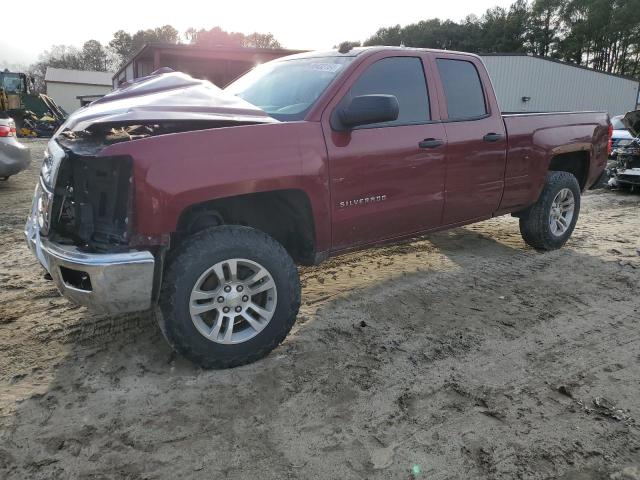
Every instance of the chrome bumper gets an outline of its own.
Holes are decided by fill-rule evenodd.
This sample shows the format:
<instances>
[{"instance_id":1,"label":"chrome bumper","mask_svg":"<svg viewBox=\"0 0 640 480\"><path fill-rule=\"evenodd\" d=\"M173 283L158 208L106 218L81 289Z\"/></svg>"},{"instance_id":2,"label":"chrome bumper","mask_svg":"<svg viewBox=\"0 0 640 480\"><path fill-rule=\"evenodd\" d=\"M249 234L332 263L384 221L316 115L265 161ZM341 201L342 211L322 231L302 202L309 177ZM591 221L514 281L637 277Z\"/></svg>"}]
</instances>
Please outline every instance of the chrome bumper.
<instances>
[{"instance_id":1,"label":"chrome bumper","mask_svg":"<svg viewBox=\"0 0 640 480\"><path fill-rule=\"evenodd\" d=\"M147 310L151 307L155 259L149 251L134 251L123 253L96 254L82 252L75 247L52 242L40 236L37 218L37 197L26 224L25 231L28 246L51 276L61 294L74 302L88 307L93 310L106 313L118 313Z\"/></svg>"}]
</instances>

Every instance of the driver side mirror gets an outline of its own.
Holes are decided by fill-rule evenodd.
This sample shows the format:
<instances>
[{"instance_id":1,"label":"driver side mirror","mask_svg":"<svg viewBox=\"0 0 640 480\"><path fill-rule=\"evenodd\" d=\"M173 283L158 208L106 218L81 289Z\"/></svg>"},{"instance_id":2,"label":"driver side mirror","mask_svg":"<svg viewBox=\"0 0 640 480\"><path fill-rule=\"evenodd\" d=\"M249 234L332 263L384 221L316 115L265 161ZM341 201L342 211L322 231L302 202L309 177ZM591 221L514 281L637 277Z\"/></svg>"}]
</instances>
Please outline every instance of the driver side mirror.
<instances>
[{"instance_id":1,"label":"driver side mirror","mask_svg":"<svg viewBox=\"0 0 640 480\"><path fill-rule=\"evenodd\" d=\"M397 99L394 95L374 94L353 97L346 106L337 109L332 116L332 127L338 131L346 131L358 126L393 121L397 119L399 114L399 105Z\"/></svg>"}]
</instances>

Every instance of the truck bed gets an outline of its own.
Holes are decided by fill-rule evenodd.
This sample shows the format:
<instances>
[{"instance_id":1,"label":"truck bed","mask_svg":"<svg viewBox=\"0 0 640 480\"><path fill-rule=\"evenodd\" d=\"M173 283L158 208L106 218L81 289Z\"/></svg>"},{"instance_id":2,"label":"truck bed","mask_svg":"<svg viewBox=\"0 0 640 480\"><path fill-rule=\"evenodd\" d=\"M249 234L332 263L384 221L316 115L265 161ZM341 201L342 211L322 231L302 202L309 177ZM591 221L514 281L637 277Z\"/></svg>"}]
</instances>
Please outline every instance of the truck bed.
<instances>
[{"instance_id":1,"label":"truck bed","mask_svg":"<svg viewBox=\"0 0 640 480\"><path fill-rule=\"evenodd\" d=\"M607 150L609 117L606 112L585 111L586 112L535 112L503 113L502 117L507 131L508 145L505 169L505 188L500 210L506 211L535 202L539 195L549 168L549 160L563 154L570 160L576 162L577 168L585 169L581 182L581 188L588 188L596 182L607 161Z\"/></svg>"}]
</instances>

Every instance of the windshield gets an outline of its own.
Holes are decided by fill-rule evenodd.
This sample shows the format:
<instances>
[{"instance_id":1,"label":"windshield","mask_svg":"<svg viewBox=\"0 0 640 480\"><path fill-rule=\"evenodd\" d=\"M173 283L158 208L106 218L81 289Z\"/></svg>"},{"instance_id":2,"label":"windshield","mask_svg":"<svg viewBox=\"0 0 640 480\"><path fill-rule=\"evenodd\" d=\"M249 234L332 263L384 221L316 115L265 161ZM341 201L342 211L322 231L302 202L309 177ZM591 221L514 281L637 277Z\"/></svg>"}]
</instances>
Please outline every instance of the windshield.
<instances>
[{"instance_id":1,"label":"windshield","mask_svg":"<svg viewBox=\"0 0 640 480\"><path fill-rule=\"evenodd\" d=\"M354 57L322 57L270 62L257 67L226 87L225 91L239 97L264 110L271 116L282 121L288 121L301 120L321 94L334 79Z\"/></svg>"},{"instance_id":2,"label":"windshield","mask_svg":"<svg viewBox=\"0 0 640 480\"><path fill-rule=\"evenodd\" d=\"M622 118L621 116L619 117L614 117L610 120L614 130L626 130L626 128L622 122Z\"/></svg>"}]
</instances>

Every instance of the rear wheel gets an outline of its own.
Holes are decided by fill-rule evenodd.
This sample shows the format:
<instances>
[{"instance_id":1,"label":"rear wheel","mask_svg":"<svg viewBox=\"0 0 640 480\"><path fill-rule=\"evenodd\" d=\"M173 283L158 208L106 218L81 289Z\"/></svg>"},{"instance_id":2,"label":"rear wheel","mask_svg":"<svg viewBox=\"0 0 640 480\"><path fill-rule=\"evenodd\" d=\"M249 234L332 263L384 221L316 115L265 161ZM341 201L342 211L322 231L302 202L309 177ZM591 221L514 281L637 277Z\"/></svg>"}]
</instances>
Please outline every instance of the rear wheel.
<instances>
[{"instance_id":1,"label":"rear wheel","mask_svg":"<svg viewBox=\"0 0 640 480\"><path fill-rule=\"evenodd\" d=\"M284 339L292 327L300 305L300 290L297 269L291 258L282 246L267 234L251 228L239 226L219 226L198 233L183 243L168 265L159 300L158 321L165 337L176 351L203 368L221 368L232 367L252 362L266 355Z\"/></svg>"},{"instance_id":2,"label":"rear wheel","mask_svg":"<svg viewBox=\"0 0 640 480\"><path fill-rule=\"evenodd\" d=\"M580 187L576 178L573 174L566 172L559 172L555 171L548 174L543 190L537 202L520 219L520 230L523 238L527 244L539 250L552 250L562 247L571 236L578 218L580 207Z\"/></svg>"}]
</instances>

